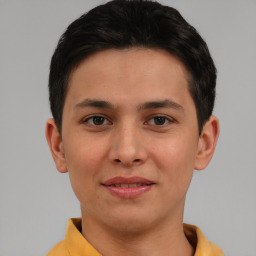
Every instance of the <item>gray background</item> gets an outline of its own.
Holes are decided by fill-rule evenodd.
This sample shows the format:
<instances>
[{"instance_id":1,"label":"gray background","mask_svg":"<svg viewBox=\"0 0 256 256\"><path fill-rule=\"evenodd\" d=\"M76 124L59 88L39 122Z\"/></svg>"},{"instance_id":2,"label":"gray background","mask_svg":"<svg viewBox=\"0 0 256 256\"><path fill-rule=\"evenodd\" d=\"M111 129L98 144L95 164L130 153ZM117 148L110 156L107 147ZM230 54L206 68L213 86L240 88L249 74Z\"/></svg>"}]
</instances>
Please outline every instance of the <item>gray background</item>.
<instances>
[{"instance_id":1,"label":"gray background","mask_svg":"<svg viewBox=\"0 0 256 256\"><path fill-rule=\"evenodd\" d=\"M70 22L92 7L104 1L66 0L43 1L35 0L0 0L0 170L0 256L30 256L45 255L50 248L64 237L68 217L76 217L80 215L79 204L72 191L66 174L59 174L55 169L44 135L45 123L50 114L48 104L47 84L50 59L59 37ZM177 1L160 1L177 8L191 24L197 28L208 44L218 69L217 99L215 111L221 122L221 133L215 156L206 171L196 172L187 197L185 221L199 226L210 240L219 245L227 256L256 256L256 185L256 168L255 164L256 152L256 75L256 0L215 0L175 0Z\"/></svg>"}]
</instances>

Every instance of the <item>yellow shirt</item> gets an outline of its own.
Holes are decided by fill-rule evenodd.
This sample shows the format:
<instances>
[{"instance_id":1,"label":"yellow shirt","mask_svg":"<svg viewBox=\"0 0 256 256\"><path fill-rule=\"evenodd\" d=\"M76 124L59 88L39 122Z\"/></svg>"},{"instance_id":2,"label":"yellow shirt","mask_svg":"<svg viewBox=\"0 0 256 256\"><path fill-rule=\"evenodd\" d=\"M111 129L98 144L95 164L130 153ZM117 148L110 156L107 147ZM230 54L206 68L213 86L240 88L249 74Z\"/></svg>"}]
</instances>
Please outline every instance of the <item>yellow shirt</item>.
<instances>
[{"instance_id":1,"label":"yellow shirt","mask_svg":"<svg viewBox=\"0 0 256 256\"><path fill-rule=\"evenodd\" d=\"M81 227L81 219L70 219L68 223L65 239L56 245L46 256L102 256L82 235L79 230ZM188 240L196 249L195 256L224 256L224 255L220 248L208 241L205 237L201 230L195 226L184 224L184 231Z\"/></svg>"}]
</instances>

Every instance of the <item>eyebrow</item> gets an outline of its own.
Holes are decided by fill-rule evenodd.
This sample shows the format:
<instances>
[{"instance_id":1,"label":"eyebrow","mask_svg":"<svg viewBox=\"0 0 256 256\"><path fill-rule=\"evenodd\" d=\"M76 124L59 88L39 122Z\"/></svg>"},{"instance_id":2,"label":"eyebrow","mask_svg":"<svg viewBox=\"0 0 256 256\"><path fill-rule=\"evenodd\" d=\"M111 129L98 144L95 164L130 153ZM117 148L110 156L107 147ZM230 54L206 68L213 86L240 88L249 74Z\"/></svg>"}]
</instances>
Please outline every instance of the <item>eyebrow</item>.
<instances>
[{"instance_id":1,"label":"eyebrow","mask_svg":"<svg viewBox=\"0 0 256 256\"><path fill-rule=\"evenodd\" d=\"M161 108L172 108L178 110L180 110L184 112L184 108L179 104L171 100L167 99L166 100L160 101L154 101L146 102L140 105L139 104L138 110L154 109Z\"/></svg>"},{"instance_id":2,"label":"eyebrow","mask_svg":"<svg viewBox=\"0 0 256 256\"><path fill-rule=\"evenodd\" d=\"M111 103L107 101L94 99L86 99L81 102L75 105L76 108L90 107L103 108L110 109L114 109L114 105Z\"/></svg>"},{"instance_id":3,"label":"eyebrow","mask_svg":"<svg viewBox=\"0 0 256 256\"><path fill-rule=\"evenodd\" d=\"M172 108L178 110L180 110L184 112L184 108L179 104L169 99L165 99L165 100L156 101L152 101L146 102L141 104L137 107L138 111L141 111L149 109L168 108ZM88 99L85 99L79 103L74 106L77 108L92 107L110 109L115 109L115 106L111 103L107 101L103 100L91 99L86 98Z\"/></svg>"}]
</instances>

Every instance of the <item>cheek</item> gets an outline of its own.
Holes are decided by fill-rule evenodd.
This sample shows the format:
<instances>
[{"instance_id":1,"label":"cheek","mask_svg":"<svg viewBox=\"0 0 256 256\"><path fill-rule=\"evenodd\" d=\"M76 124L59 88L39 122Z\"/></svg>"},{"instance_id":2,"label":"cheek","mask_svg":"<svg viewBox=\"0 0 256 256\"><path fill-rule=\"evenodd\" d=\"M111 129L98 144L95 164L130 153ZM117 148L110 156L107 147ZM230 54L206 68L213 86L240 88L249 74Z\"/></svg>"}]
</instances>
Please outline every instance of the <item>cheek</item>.
<instances>
[{"instance_id":1,"label":"cheek","mask_svg":"<svg viewBox=\"0 0 256 256\"><path fill-rule=\"evenodd\" d=\"M77 197L81 199L91 192L93 193L95 187L100 181L99 173L103 165L104 167L105 150L102 144L97 143L95 140L89 139L84 140L80 138L79 140L72 139L72 143L68 143L64 144L64 151L66 147L65 155L67 167L69 174L72 187Z\"/></svg>"},{"instance_id":2,"label":"cheek","mask_svg":"<svg viewBox=\"0 0 256 256\"><path fill-rule=\"evenodd\" d=\"M68 170L69 172L76 173L82 175L82 172L86 174L91 175L95 172L97 172L98 167L102 164L102 159L104 159L106 153L106 149L102 140L98 140L91 136L78 136L70 139L68 143L64 145L64 149L68 149L68 151L65 150L65 154Z\"/></svg>"},{"instance_id":3,"label":"cheek","mask_svg":"<svg viewBox=\"0 0 256 256\"><path fill-rule=\"evenodd\" d=\"M175 190L184 190L184 188L188 187L190 183L194 168L195 161L196 157L197 147L196 141L194 139L185 136L181 137L175 137L169 140L162 141L154 148L154 152L151 154L155 156L155 163L157 164L157 168L161 171L160 175L162 178L162 182L167 184L167 180L169 185L169 186L175 188Z\"/></svg>"}]
</instances>

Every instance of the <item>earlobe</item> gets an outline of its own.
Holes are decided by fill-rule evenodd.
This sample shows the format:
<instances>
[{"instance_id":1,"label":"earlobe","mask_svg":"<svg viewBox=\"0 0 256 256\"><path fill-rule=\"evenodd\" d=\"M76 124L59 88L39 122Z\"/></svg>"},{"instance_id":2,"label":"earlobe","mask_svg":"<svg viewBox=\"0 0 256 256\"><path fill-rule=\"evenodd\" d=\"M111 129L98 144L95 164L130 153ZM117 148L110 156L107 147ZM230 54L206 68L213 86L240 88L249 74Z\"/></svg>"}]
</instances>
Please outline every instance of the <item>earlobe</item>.
<instances>
[{"instance_id":1,"label":"earlobe","mask_svg":"<svg viewBox=\"0 0 256 256\"><path fill-rule=\"evenodd\" d=\"M195 167L193 167L197 170L201 170L207 167L214 153L219 134L219 122L216 116L211 116L204 126L199 139L197 156L196 157Z\"/></svg>"},{"instance_id":2,"label":"earlobe","mask_svg":"<svg viewBox=\"0 0 256 256\"><path fill-rule=\"evenodd\" d=\"M67 167L66 162L63 145L62 139L54 120L54 119L50 118L52 119L48 119L46 125L46 137L51 153L56 165L57 170L62 173L68 172L67 171Z\"/></svg>"}]
</instances>

